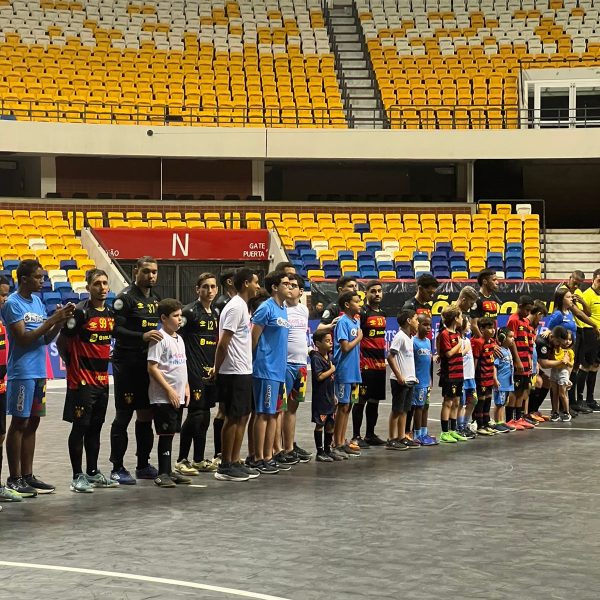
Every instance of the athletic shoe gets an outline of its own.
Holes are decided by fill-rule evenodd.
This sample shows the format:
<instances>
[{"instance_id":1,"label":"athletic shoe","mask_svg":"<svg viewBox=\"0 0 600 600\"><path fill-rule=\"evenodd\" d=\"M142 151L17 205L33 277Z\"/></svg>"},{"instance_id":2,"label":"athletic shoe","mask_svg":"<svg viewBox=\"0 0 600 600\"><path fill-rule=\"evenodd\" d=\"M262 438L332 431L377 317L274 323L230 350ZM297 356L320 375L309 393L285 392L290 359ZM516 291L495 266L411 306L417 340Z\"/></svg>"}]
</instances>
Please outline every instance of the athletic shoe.
<instances>
[{"instance_id":1,"label":"athletic shoe","mask_svg":"<svg viewBox=\"0 0 600 600\"><path fill-rule=\"evenodd\" d=\"M429 446L438 445L439 443L436 437L427 434L423 436L420 436L421 445L424 446Z\"/></svg>"},{"instance_id":2,"label":"athletic shoe","mask_svg":"<svg viewBox=\"0 0 600 600\"><path fill-rule=\"evenodd\" d=\"M12 490L17 493L23 498L36 497L38 494L38 490L27 484L23 477L13 479L9 478L6 483L6 487Z\"/></svg>"},{"instance_id":3,"label":"athletic shoe","mask_svg":"<svg viewBox=\"0 0 600 600\"><path fill-rule=\"evenodd\" d=\"M215 479L222 481L240 482L249 480L249 476L244 474L239 470L232 464L227 464L221 463L214 474Z\"/></svg>"},{"instance_id":4,"label":"athletic shoe","mask_svg":"<svg viewBox=\"0 0 600 600\"><path fill-rule=\"evenodd\" d=\"M503 423L496 423L494 427L495 431L496 431L501 434L506 433L508 433L512 431L510 428Z\"/></svg>"},{"instance_id":5,"label":"athletic shoe","mask_svg":"<svg viewBox=\"0 0 600 600\"><path fill-rule=\"evenodd\" d=\"M545 422L545 419L538 413L530 413L529 415L530 419L537 422L537 423L541 423Z\"/></svg>"},{"instance_id":6,"label":"athletic shoe","mask_svg":"<svg viewBox=\"0 0 600 600\"><path fill-rule=\"evenodd\" d=\"M504 427L510 432L516 431L516 428L509 423L503 423Z\"/></svg>"},{"instance_id":7,"label":"athletic shoe","mask_svg":"<svg viewBox=\"0 0 600 600\"><path fill-rule=\"evenodd\" d=\"M213 464L218 468L222 461L220 453L213 458Z\"/></svg>"},{"instance_id":8,"label":"athletic shoe","mask_svg":"<svg viewBox=\"0 0 600 600\"><path fill-rule=\"evenodd\" d=\"M470 440L476 439L477 435L477 434L472 431L468 428L465 428L458 431L463 436Z\"/></svg>"},{"instance_id":9,"label":"athletic shoe","mask_svg":"<svg viewBox=\"0 0 600 600\"><path fill-rule=\"evenodd\" d=\"M188 485L192 483L192 480L188 477L182 475L178 472L174 470L170 472L170 477L173 482L178 485Z\"/></svg>"},{"instance_id":10,"label":"athletic shoe","mask_svg":"<svg viewBox=\"0 0 600 600\"><path fill-rule=\"evenodd\" d=\"M593 400L595 401L589 402L587 403L587 407L593 411L594 412L600 412L600 405L597 401Z\"/></svg>"},{"instance_id":11,"label":"athletic shoe","mask_svg":"<svg viewBox=\"0 0 600 600\"><path fill-rule=\"evenodd\" d=\"M21 495L16 491L8 487L0 485L0 501L13 502L21 502L23 499Z\"/></svg>"},{"instance_id":12,"label":"athletic shoe","mask_svg":"<svg viewBox=\"0 0 600 600\"><path fill-rule=\"evenodd\" d=\"M319 451L317 452L316 461L319 462L334 462L334 459L328 454L323 451Z\"/></svg>"},{"instance_id":13,"label":"athletic shoe","mask_svg":"<svg viewBox=\"0 0 600 600\"><path fill-rule=\"evenodd\" d=\"M202 459L204 460L198 462L194 461L191 462L191 467L195 469L197 473L204 472L216 472L218 465L215 460ZM177 464L175 468L177 469Z\"/></svg>"},{"instance_id":14,"label":"athletic shoe","mask_svg":"<svg viewBox=\"0 0 600 600\"><path fill-rule=\"evenodd\" d=\"M282 452L274 456L269 463L277 469L281 471L289 471L292 467L292 463L288 463L286 460L285 454Z\"/></svg>"},{"instance_id":15,"label":"athletic shoe","mask_svg":"<svg viewBox=\"0 0 600 600\"><path fill-rule=\"evenodd\" d=\"M465 442L463 441L468 441L468 438L464 436L460 433L454 430L449 432L452 437L458 442L458 441Z\"/></svg>"},{"instance_id":16,"label":"athletic shoe","mask_svg":"<svg viewBox=\"0 0 600 600\"><path fill-rule=\"evenodd\" d=\"M457 439L454 438L450 432L442 432L441 436L440 437L440 442L443 443L457 443Z\"/></svg>"},{"instance_id":17,"label":"athletic shoe","mask_svg":"<svg viewBox=\"0 0 600 600\"><path fill-rule=\"evenodd\" d=\"M164 488L173 488L177 486L175 482L170 475L166 474L160 474L154 479L154 483L159 487Z\"/></svg>"},{"instance_id":18,"label":"athletic shoe","mask_svg":"<svg viewBox=\"0 0 600 600\"><path fill-rule=\"evenodd\" d=\"M364 441L371 446L385 446L386 444L387 443L376 435L372 436L365 436Z\"/></svg>"},{"instance_id":19,"label":"athletic shoe","mask_svg":"<svg viewBox=\"0 0 600 600\"><path fill-rule=\"evenodd\" d=\"M404 437L409 439L412 440L413 440L413 436L412 432L406 432Z\"/></svg>"},{"instance_id":20,"label":"athletic shoe","mask_svg":"<svg viewBox=\"0 0 600 600\"><path fill-rule=\"evenodd\" d=\"M94 488L112 488L119 487L119 483L110 479L106 478L105 475L98 471L95 475L91 476L86 474L86 477L89 483L93 485Z\"/></svg>"},{"instance_id":21,"label":"athletic shoe","mask_svg":"<svg viewBox=\"0 0 600 600\"><path fill-rule=\"evenodd\" d=\"M349 456L354 457L359 457L362 455L361 454L360 450L353 448L351 444L347 443L343 445L338 447L338 450L344 452Z\"/></svg>"},{"instance_id":22,"label":"athletic shoe","mask_svg":"<svg viewBox=\"0 0 600 600\"><path fill-rule=\"evenodd\" d=\"M136 485L136 479L131 476L130 472L123 467L122 467L117 471L111 471L110 478L111 480L115 481L121 485Z\"/></svg>"},{"instance_id":23,"label":"athletic shoe","mask_svg":"<svg viewBox=\"0 0 600 600\"><path fill-rule=\"evenodd\" d=\"M159 476L158 471L155 467L149 464L145 467L140 469L136 468L136 479L150 480L154 480Z\"/></svg>"},{"instance_id":24,"label":"athletic shoe","mask_svg":"<svg viewBox=\"0 0 600 600\"><path fill-rule=\"evenodd\" d=\"M420 443L415 440L409 439L406 437L399 440L399 443L410 449L415 449L420 447Z\"/></svg>"},{"instance_id":25,"label":"athletic shoe","mask_svg":"<svg viewBox=\"0 0 600 600\"><path fill-rule=\"evenodd\" d=\"M564 422L570 422L572 419L570 413L563 413L561 416L561 421Z\"/></svg>"},{"instance_id":26,"label":"athletic shoe","mask_svg":"<svg viewBox=\"0 0 600 600\"><path fill-rule=\"evenodd\" d=\"M353 438L351 442L352 444L357 445L360 450L364 449L368 449L371 447L370 446L363 438L359 436L360 437Z\"/></svg>"},{"instance_id":27,"label":"athletic shoe","mask_svg":"<svg viewBox=\"0 0 600 600\"><path fill-rule=\"evenodd\" d=\"M187 459L183 459L175 464L174 471L182 475L187 476L198 476L199 474L198 470L192 466L191 462Z\"/></svg>"},{"instance_id":28,"label":"athletic shoe","mask_svg":"<svg viewBox=\"0 0 600 600\"><path fill-rule=\"evenodd\" d=\"M301 464L307 462L312 458L313 454L313 453L303 449L300 447L294 442L294 446L293 447L294 451L300 460Z\"/></svg>"},{"instance_id":29,"label":"athletic shoe","mask_svg":"<svg viewBox=\"0 0 600 600\"><path fill-rule=\"evenodd\" d=\"M550 420L550 416L548 415L543 414L539 411L535 413L535 414L541 417L545 422L549 422Z\"/></svg>"},{"instance_id":30,"label":"athletic shoe","mask_svg":"<svg viewBox=\"0 0 600 600\"><path fill-rule=\"evenodd\" d=\"M524 427L524 429L530 430L535 428L536 427L524 419L522 418L518 420L516 422Z\"/></svg>"},{"instance_id":31,"label":"athletic shoe","mask_svg":"<svg viewBox=\"0 0 600 600\"><path fill-rule=\"evenodd\" d=\"M508 422L507 421L507 426L511 427L515 430L520 431L524 430L524 427L514 419L513 419Z\"/></svg>"},{"instance_id":32,"label":"athletic shoe","mask_svg":"<svg viewBox=\"0 0 600 600\"><path fill-rule=\"evenodd\" d=\"M76 478L73 479L70 484L70 490L74 492L81 493L93 493L94 487L92 483L88 481L87 476L83 473L79 473Z\"/></svg>"},{"instance_id":33,"label":"athletic shoe","mask_svg":"<svg viewBox=\"0 0 600 600\"><path fill-rule=\"evenodd\" d=\"M234 467L243 474L247 475L251 479L257 479L260 475L260 471L245 464L241 465L236 464Z\"/></svg>"},{"instance_id":34,"label":"athletic shoe","mask_svg":"<svg viewBox=\"0 0 600 600\"><path fill-rule=\"evenodd\" d=\"M392 439L394 440L388 440L386 444L385 448L389 450L400 450L398 451L408 450L408 446L401 444L398 440Z\"/></svg>"},{"instance_id":35,"label":"athletic shoe","mask_svg":"<svg viewBox=\"0 0 600 600\"><path fill-rule=\"evenodd\" d=\"M472 421L467 427L474 433L478 433L478 427L476 421Z\"/></svg>"},{"instance_id":36,"label":"athletic shoe","mask_svg":"<svg viewBox=\"0 0 600 600\"><path fill-rule=\"evenodd\" d=\"M350 458L343 452L341 452L336 449L332 447L327 453L334 461L342 461L347 460Z\"/></svg>"},{"instance_id":37,"label":"athletic shoe","mask_svg":"<svg viewBox=\"0 0 600 600\"><path fill-rule=\"evenodd\" d=\"M37 478L32 474L23 478L28 485L36 490L38 494L49 494L55 492L55 486L45 483Z\"/></svg>"},{"instance_id":38,"label":"athletic shoe","mask_svg":"<svg viewBox=\"0 0 600 600\"><path fill-rule=\"evenodd\" d=\"M594 412L593 409L582 403L580 404L575 404L572 408L581 414L590 414Z\"/></svg>"},{"instance_id":39,"label":"athletic shoe","mask_svg":"<svg viewBox=\"0 0 600 600\"><path fill-rule=\"evenodd\" d=\"M485 427L478 428L477 433L479 435L487 436L491 436L496 435L494 431L484 426Z\"/></svg>"},{"instance_id":40,"label":"athletic shoe","mask_svg":"<svg viewBox=\"0 0 600 600\"><path fill-rule=\"evenodd\" d=\"M344 446L349 448L355 451L359 451L360 453L360 446L356 443L352 441L345 440Z\"/></svg>"},{"instance_id":41,"label":"athletic shoe","mask_svg":"<svg viewBox=\"0 0 600 600\"><path fill-rule=\"evenodd\" d=\"M291 452L284 452L280 453L285 462L290 465L295 465L299 463L300 463L300 458L295 451L292 450Z\"/></svg>"},{"instance_id":42,"label":"athletic shoe","mask_svg":"<svg viewBox=\"0 0 600 600\"><path fill-rule=\"evenodd\" d=\"M279 473L279 466L275 466L269 461L261 460L256 462L256 469L262 474L273 475Z\"/></svg>"},{"instance_id":43,"label":"athletic shoe","mask_svg":"<svg viewBox=\"0 0 600 600\"><path fill-rule=\"evenodd\" d=\"M535 426L539 423L538 422L530 417L526 415L522 416L523 420L532 425Z\"/></svg>"}]
</instances>

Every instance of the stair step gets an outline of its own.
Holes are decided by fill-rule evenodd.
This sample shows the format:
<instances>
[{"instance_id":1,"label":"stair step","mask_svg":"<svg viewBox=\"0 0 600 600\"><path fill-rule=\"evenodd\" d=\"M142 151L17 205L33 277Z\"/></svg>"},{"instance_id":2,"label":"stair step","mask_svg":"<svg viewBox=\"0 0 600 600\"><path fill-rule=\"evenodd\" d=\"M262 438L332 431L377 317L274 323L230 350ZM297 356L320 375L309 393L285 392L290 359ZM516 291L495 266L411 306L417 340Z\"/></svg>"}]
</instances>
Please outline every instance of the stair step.
<instances>
[{"instance_id":1,"label":"stair step","mask_svg":"<svg viewBox=\"0 0 600 600\"><path fill-rule=\"evenodd\" d=\"M354 43L360 45L361 43L360 35L356 31L345 33L340 32L336 30L335 33L336 40L338 43L338 48L340 44Z\"/></svg>"},{"instance_id":2,"label":"stair step","mask_svg":"<svg viewBox=\"0 0 600 600\"><path fill-rule=\"evenodd\" d=\"M363 54L363 58L359 60L353 59L346 59L341 66L342 73L346 74L348 72L354 70L359 70L366 73L370 75L370 71L367 66L367 62Z\"/></svg>"},{"instance_id":3,"label":"stair step","mask_svg":"<svg viewBox=\"0 0 600 600\"><path fill-rule=\"evenodd\" d=\"M339 51L339 56L342 61L347 59L354 60L364 60L365 56L361 49L360 51Z\"/></svg>"},{"instance_id":4,"label":"stair step","mask_svg":"<svg viewBox=\"0 0 600 600\"><path fill-rule=\"evenodd\" d=\"M346 25L332 24L332 27L336 36L351 34L353 35L360 36L355 25Z\"/></svg>"},{"instance_id":5,"label":"stair step","mask_svg":"<svg viewBox=\"0 0 600 600\"><path fill-rule=\"evenodd\" d=\"M350 16L344 16L332 15L330 19L331 24L334 28L339 25L348 26L352 25L352 27L356 25L354 18Z\"/></svg>"},{"instance_id":6,"label":"stair step","mask_svg":"<svg viewBox=\"0 0 600 600\"><path fill-rule=\"evenodd\" d=\"M348 90L348 96L351 98L377 99L376 93L373 88L353 88Z\"/></svg>"},{"instance_id":7,"label":"stair step","mask_svg":"<svg viewBox=\"0 0 600 600\"><path fill-rule=\"evenodd\" d=\"M339 42L337 45L340 52L351 51L355 51L360 52L364 54L360 41L349 41L347 42ZM337 36L336 39L337 42Z\"/></svg>"},{"instance_id":8,"label":"stair step","mask_svg":"<svg viewBox=\"0 0 600 600\"><path fill-rule=\"evenodd\" d=\"M378 103L376 99L360 99L350 98L349 101L350 108L353 109L357 108L360 109L365 109L378 110Z\"/></svg>"},{"instance_id":9,"label":"stair step","mask_svg":"<svg viewBox=\"0 0 600 600\"><path fill-rule=\"evenodd\" d=\"M580 246L584 243L587 248L587 245L600 245L600 235L596 234L597 235L590 234L588 236L577 234L546 234L545 238L546 244L579 244Z\"/></svg>"},{"instance_id":10,"label":"stair step","mask_svg":"<svg viewBox=\"0 0 600 600\"><path fill-rule=\"evenodd\" d=\"M346 86L348 89L353 88L372 88L372 82L370 78L357 78L353 79L345 79Z\"/></svg>"},{"instance_id":11,"label":"stair step","mask_svg":"<svg viewBox=\"0 0 600 600\"><path fill-rule=\"evenodd\" d=\"M551 234L572 234L585 235L587 234L600 235L600 229L546 229L546 233Z\"/></svg>"},{"instance_id":12,"label":"stair step","mask_svg":"<svg viewBox=\"0 0 600 600\"><path fill-rule=\"evenodd\" d=\"M370 77L370 73L368 69L365 68L361 69L342 69L342 74L345 79L362 79Z\"/></svg>"}]
</instances>

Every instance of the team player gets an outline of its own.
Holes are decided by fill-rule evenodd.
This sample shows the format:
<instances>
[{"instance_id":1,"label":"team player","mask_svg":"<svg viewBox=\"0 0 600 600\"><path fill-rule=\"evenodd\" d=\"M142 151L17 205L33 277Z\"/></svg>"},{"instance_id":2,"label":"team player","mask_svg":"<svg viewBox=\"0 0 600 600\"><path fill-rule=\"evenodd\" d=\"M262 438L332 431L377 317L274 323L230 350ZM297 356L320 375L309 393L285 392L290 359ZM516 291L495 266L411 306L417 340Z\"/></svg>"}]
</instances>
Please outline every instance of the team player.
<instances>
[{"instance_id":1,"label":"team player","mask_svg":"<svg viewBox=\"0 0 600 600\"><path fill-rule=\"evenodd\" d=\"M222 406L225 417L222 433L222 455L220 463L214 475L217 480L238 482L257 477L260 472L240 463L240 451L247 422L252 409L252 341L250 329L250 315L248 309L248 301L255 296L260 287L256 273L248 268L240 268L234 275L233 284L237 292L224 308L219 318L219 339L216 350L214 370L210 379L215 378L218 391L218 400Z\"/></svg>"},{"instance_id":2,"label":"team player","mask_svg":"<svg viewBox=\"0 0 600 600\"><path fill-rule=\"evenodd\" d=\"M415 367L415 374L418 381L413 389L412 399L411 403L414 411L414 428L413 439L423 446L438 445L437 439L429 435L428 428L428 415L432 374L432 346L431 335L432 321L429 315L423 313L417 315L418 325L417 335L412 338Z\"/></svg>"},{"instance_id":3,"label":"team player","mask_svg":"<svg viewBox=\"0 0 600 600\"><path fill-rule=\"evenodd\" d=\"M37 294L41 291L45 273L37 260L28 259L20 262L17 271L18 290L10 295L2 307L2 317L7 329L9 345L7 367L6 413L12 417L6 438L7 457L10 474L6 486L26 497L54 492L55 487L36 478L33 473L33 463L37 430L41 419L46 413L46 346L54 339L68 318L72 317L75 305L71 303L57 309L52 316L48 317L43 302Z\"/></svg>"},{"instance_id":4,"label":"team player","mask_svg":"<svg viewBox=\"0 0 600 600\"><path fill-rule=\"evenodd\" d=\"M22 501L20 494L2 484L3 444L6 431L6 338L6 331L3 323L0 320L0 501L13 502L17 502ZM8 297L10 289L10 281L5 277L0 275L0 311Z\"/></svg>"},{"instance_id":5,"label":"team player","mask_svg":"<svg viewBox=\"0 0 600 600\"><path fill-rule=\"evenodd\" d=\"M515 391L514 372L511 349L513 342L513 333L511 329L507 327L499 330L497 336L497 341L500 345L501 356L497 356L494 360L494 390L493 394L494 404L494 420L490 427L499 433L508 433L516 429L506 424L504 407L510 394Z\"/></svg>"},{"instance_id":6,"label":"team player","mask_svg":"<svg viewBox=\"0 0 600 600\"><path fill-rule=\"evenodd\" d=\"M474 337L479 338L483 337L479 325L479 319L484 318L489 318L493 320L494 328L498 327L496 323L500 308L499 298L496 294L498 287L498 280L496 272L492 269L484 269L478 275L477 280L480 290L476 301L470 313L471 319L471 327Z\"/></svg>"},{"instance_id":7,"label":"team player","mask_svg":"<svg viewBox=\"0 0 600 600\"><path fill-rule=\"evenodd\" d=\"M181 428L179 456L174 469L182 475L194 476L201 472L214 472L217 468L216 461L204 459L207 433L210 423L210 410L216 406L217 392L214 384L209 382L212 373L218 336L218 315L212 304L217 291L217 277L211 273L202 273L198 278L196 284L197 299L182 309L182 326L178 332L185 344L190 395L187 416ZM194 447L192 463L188 458L192 443Z\"/></svg>"},{"instance_id":8,"label":"team player","mask_svg":"<svg viewBox=\"0 0 600 600\"><path fill-rule=\"evenodd\" d=\"M359 446L346 442L346 432L351 404L357 401L358 393L358 387L361 382L360 365L360 344L362 337L362 331L357 317L360 311L360 297L356 291L348 291L340 294L337 305L345 312L335 326L334 335L335 393L337 404L334 431L334 446L339 452L343 452L350 456L360 456Z\"/></svg>"},{"instance_id":9,"label":"team player","mask_svg":"<svg viewBox=\"0 0 600 600\"><path fill-rule=\"evenodd\" d=\"M192 480L171 469L171 458L173 437L180 429L183 406L189 405L190 390L187 378L186 353L184 341L177 333L182 323L182 304L177 300L168 298L160 301L157 311L161 326L159 332L162 339L149 347L147 359L149 378L149 398L152 409L156 435L158 436L158 475L154 481L157 486L165 488L173 487L177 484L190 484Z\"/></svg>"},{"instance_id":10,"label":"team player","mask_svg":"<svg viewBox=\"0 0 600 600\"><path fill-rule=\"evenodd\" d=\"M539 423L549 420L549 417L541 414L539 410L549 391L550 385L549 379L545 373L539 369L535 340L537 335L537 330L541 320L547 315L547 309L544 302L536 299L528 317L530 328L530 334L533 342L532 359L532 383L528 400L529 417Z\"/></svg>"},{"instance_id":11,"label":"team player","mask_svg":"<svg viewBox=\"0 0 600 600\"><path fill-rule=\"evenodd\" d=\"M385 400L386 372L386 314L381 308L383 293L381 282L377 280L367 281L366 288L365 304L360 313L360 325L363 335L360 345L361 375L362 383L359 390L359 401L352 407L353 435L353 441L362 449L386 444L376 435L375 430L378 418L379 402ZM366 412L366 435L364 439L360 436L363 418Z\"/></svg>"},{"instance_id":12,"label":"team player","mask_svg":"<svg viewBox=\"0 0 600 600\"><path fill-rule=\"evenodd\" d=\"M336 301L326 306L321 317L320 323L317 329L323 329L327 331L332 331L339 320L344 313L344 309L339 305L339 301ZM356 278L352 276L342 276L336 280L336 288L338 295L348 292L358 292L358 283Z\"/></svg>"},{"instance_id":13,"label":"team player","mask_svg":"<svg viewBox=\"0 0 600 600\"><path fill-rule=\"evenodd\" d=\"M479 319L478 327L481 337L471 338L471 342L475 364L475 378L477 386L477 401L473 414L474 419L477 425L477 435L493 436L498 432L490 426L490 411L494 387L494 357L497 345L495 338L496 332L495 321L490 317L483 317Z\"/></svg>"},{"instance_id":14,"label":"team player","mask_svg":"<svg viewBox=\"0 0 600 600\"><path fill-rule=\"evenodd\" d=\"M134 272L134 283L118 294L113 303L115 322L113 333L115 340L112 362L113 368L115 403L116 413L111 428L111 451L110 460L113 464L110 478L123 485L134 485L137 479L155 479L158 475L156 468L149 464L150 455L153 445L152 419L153 415L148 396L149 378L147 364L148 347L150 343L161 342L162 336L157 330L159 319L157 313L159 298L153 290L157 283L158 267L155 259L147 255L138 259ZM137 458L136 479L124 466L124 458L128 444L127 427L136 411L135 433L137 448Z\"/></svg>"},{"instance_id":15,"label":"team player","mask_svg":"<svg viewBox=\"0 0 600 600\"><path fill-rule=\"evenodd\" d=\"M290 282L288 276L281 272L271 272L266 275L264 281L265 289L270 292L270 298L260 305L252 316L252 344L254 352L253 371L253 389L255 408L254 431L254 447L252 467L264 474L277 474L279 470L273 456L278 414L282 411L284 397L287 363L287 349L289 329L287 310L285 302L290 296ZM288 460L281 456L285 465Z\"/></svg>"},{"instance_id":16,"label":"team player","mask_svg":"<svg viewBox=\"0 0 600 600\"><path fill-rule=\"evenodd\" d=\"M92 269L86 273L86 288L91 297L76 305L73 316L68 319L57 341L58 351L66 366L67 380L67 390L63 413L63 420L72 424L68 442L69 453L72 469L71 491L81 493L93 492L94 488L118 487L118 482L106 478L98 468L101 432L105 419L108 404L109 392L108 369L114 320L112 312L105 303L109 290L108 276L104 270ZM83 472L82 463L84 447L86 455L87 469Z\"/></svg>"},{"instance_id":17,"label":"team player","mask_svg":"<svg viewBox=\"0 0 600 600\"><path fill-rule=\"evenodd\" d=\"M586 343L586 364L589 365L585 381L586 393L586 406L596 412L600 412L600 404L595 400L594 395L597 376L600 365L600 344L598 338L598 332L600 329L600 269L596 269L593 273L591 286L582 294L583 300L589 308L590 313L589 317L593 325L592 329L596 335L595 343L591 342L592 335L587 334L588 326L584 330L584 335L590 338ZM583 403L583 390L578 379L578 394Z\"/></svg>"}]
</instances>

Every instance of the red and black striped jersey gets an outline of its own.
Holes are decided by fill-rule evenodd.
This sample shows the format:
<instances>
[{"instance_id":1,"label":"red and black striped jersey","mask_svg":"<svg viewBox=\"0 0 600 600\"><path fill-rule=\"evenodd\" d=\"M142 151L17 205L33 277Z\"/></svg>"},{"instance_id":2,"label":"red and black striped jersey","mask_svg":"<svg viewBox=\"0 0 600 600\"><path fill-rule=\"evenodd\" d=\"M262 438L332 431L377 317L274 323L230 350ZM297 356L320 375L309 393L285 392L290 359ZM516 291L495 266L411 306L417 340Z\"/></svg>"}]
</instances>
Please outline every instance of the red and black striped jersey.
<instances>
[{"instance_id":1,"label":"red and black striped jersey","mask_svg":"<svg viewBox=\"0 0 600 600\"><path fill-rule=\"evenodd\" d=\"M471 338L471 344L474 358L476 362L475 377L477 385L482 388L492 388L494 384L494 350L497 344L493 338L487 341L482 338Z\"/></svg>"},{"instance_id":2,"label":"red and black striped jersey","mask_svg":"<svg viewBox=\"0 0 600 600\"><path fill-rule=\"evenodd\" d=\"M386 314L380 309L374 309L368 306L364 306L360 314L360 323L363 334L363 337L360 343L360 367L361 371L386 371Z\"/></svg>"},{"instance_id":3,"label":"red and black striped jersey","mask_svg":"<svg viewBox=\"0 0 600 600\"><path fill-rule=\"evenodd\" d=\"M516 349L519 357L523 366L523 375L531 375L532 371L533 347L535 336L529 321L527 318L520 318L518 314L514 313L510 317L507 323L507 327L513 332Z\"/></svg>"},{"instance_id":4,"label":"red and black striped jersey","mask_svg":"<svg viewBox=\"0 0 600 600\"><path fill-rule=\"evenodd\" d=\"M114 327L114 317L112 311L106 307L102 310L98 310L90 305L88 300L78 304L74 312L73 317L68 320L61 333L67 337L67 384L69 389L77 389L82 385L89 385L95 387L108 387L108 366L110 357L112 332Z\"/></svg>"},{"instance_id":5,"label":"red and black striped jersey","mask_svg":"<svg viewBox=\"0 0 600 600\"><path fill-rule=\"evenodd\" d=\"M439 335L439 350L441 358L441 375L443 379L460 380L464 378L463 363L463 357L460 351L449 358L445 355L456 346L461 344L461 336L458 332L454 332L444 329Z\"/></svg>"},{"instance_id":6,"label":"red and black striped jersey","mask_svg":"<svg viewBox=\"0 0 600 600\"><path fill-rule=\"evenodd\" d=\"M0 393L6 392L6 384L5 380L6 374L7 357L6 336L6 330L4 324L0 321Z\"/></svg>"}]
</instances>

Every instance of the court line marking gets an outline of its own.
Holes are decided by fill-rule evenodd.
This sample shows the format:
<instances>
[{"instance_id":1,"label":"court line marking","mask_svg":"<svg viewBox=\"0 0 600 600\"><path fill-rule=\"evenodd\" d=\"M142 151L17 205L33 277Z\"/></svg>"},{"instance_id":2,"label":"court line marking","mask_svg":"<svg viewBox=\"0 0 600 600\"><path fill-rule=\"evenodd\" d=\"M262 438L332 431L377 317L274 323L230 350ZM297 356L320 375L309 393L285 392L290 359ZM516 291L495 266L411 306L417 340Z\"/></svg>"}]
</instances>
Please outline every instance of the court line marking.
<instances>
[{"instance_id":1,"label":"court line marking","mask_svg":"<svg viewBox=\"0 0 600 600\"><path fill-rule=\"evenodd\" d=\"M6 561L0 560L0 566L36 569L42 570L75 573L125 579L153 583L197 589L261 600L290 600L285 598L259 593L187 581L124 573L92 569L51 565Z\"/></svg>"}]
</instances>

